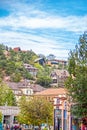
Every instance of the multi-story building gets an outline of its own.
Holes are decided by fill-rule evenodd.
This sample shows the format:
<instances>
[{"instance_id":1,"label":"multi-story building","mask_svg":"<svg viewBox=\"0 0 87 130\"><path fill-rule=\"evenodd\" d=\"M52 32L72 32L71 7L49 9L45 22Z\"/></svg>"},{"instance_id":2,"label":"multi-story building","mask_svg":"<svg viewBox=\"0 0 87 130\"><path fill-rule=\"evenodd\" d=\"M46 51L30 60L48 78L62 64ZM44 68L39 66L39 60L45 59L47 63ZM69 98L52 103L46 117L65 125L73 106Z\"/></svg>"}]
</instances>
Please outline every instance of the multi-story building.
<instances>
[{"instance_id":1,"label":"multi-story building","mask_svg":"<svg viewBox=\"0 0 87 130\"><path fill-rule=\"evenodd\" d=\"M66 90L63 88L50 88L48 89L47 89L43 91L37 93L33 96L39 97L37 98L43 97L47 99L49 101L53 103L54 107L54 113L53 111L54 117L54 130L62 130L60 129L65 130L71 130L67 128L71 127L70 126L70 123L67 123L71 120L69 119L70 117L68 110L68 104L66 94Z\"/></svg>"},{"instance_id":2,"label":"multi-story building","mask_svg":"<svg viewBox=\"0 0 87 130\"><path fill-rule=\"evenodd\" d=\"M15 95L16 99L17 103L18 102L20 98L24 95L26 96L26 98L34 94L35 93L45 90L45 88L37 84L31 83L30 82L32 81L26 80L16 83L14 82L8 82L10 81L5 82L12 90Z\"/></svg>"},{"instance_id":3,"label":"multi-story building","mask_svg":"<svg viewBox=\"0 0 87 130\"><path fill-rule=\"evenodd\" d=\"M43 91L39 92L33 95L38 98L42 97L53 103L54 109L53 114L54 120L53 124L54 122L54 130L74 130L76 129L72 129L75 128L77 129L75 130L79 130L79 125L78 120L74 118L75 117L71 115L70 110L71 105L68 101L66 93L67 93L66 89L62 88L51 88L47 89Z\"/></svg>"},{"instance_id":4,"label":"multi-story building","mask_svg":"<svg viewBox=\"0 0 87 130\"><path fill-rule=\"evenodd\" d=\"M79 125L76 119L74 121L74 117L71 115L70 110L71 105L68 101L66 93L68 92L63 88L49 88L42 91L39 91L35 93L32 94L31 97L41 98L42 97L46 99L51 102L52 102L52 103L54 107L53 116L54 120L53 124L54 124L53 130L72 130L74 127L75 126L78 128L75 130L79 130L78 124ZM9 123L11 127L12 123L15 123L16 119L15 117L16 117L19 112L19 108L17 107L1 106L0 108L0 112L1 110L3 114L4 119L3 117L3 122L5 123Z\"/></svg>"}]
</instances>

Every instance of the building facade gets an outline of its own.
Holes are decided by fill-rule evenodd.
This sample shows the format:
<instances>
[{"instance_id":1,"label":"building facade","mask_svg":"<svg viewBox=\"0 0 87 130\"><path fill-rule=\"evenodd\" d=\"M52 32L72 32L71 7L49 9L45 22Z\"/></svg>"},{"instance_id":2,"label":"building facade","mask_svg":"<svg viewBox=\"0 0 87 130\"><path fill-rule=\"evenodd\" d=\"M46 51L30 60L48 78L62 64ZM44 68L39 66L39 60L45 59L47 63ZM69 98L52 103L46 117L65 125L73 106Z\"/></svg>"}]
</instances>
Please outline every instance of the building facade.
<instances>
[{"instance_id":1,"label":"building facade","mask_svg":"<svg viewBox=\"0 0 87 130\"><path fill-rule=\"evenodd\" d=\"M79 130L79 127L78 120L71 115L70 110L71 104L68 102L66 94L66 90L63 88L50 88L46 89L40 92L38 92L32 95L33 98L33 96L37 98L42 98L42 97L46 99L51 102L52 102L53 106L54 106L53 117L53 130ZM20 111L18 107L2 106L0 106L0 111L2 112L3 116L3 123L5 124L9 124L11 127L11 125L16 123L16 116L18 115L19 111Z\"/></svg>"},{"instance_id":2,"label":"building facade","mask_svg":"<svg viewBox=\"0 0 87 130\"><path fill-rule=\"evenodd\" d=\"M15 106L0 106L0 111L1 111L3 115L3 120L2 118L3 125L9 125L11 127L14 123L14 125L18 123L17 122L16 118L19 112L19 108Z\"/></svg>"},{"instance_id":3,"label":"building facade","mask_svg":"<svg viewBox=\"0 0 87 130\"><path fill-rule=\"evenodd\" d=\"M37 98L43 97L53 103L54 109L53 115L54 119L54 123L53 121L54 126L54 130L71 130L71 119L70 112L67 110L69 110L69 106L66 95L66 90L63 88L49 88L51 89L47 89L41 92L35 94L34 96L39 97Z\"/></svg>"}]
</instances>

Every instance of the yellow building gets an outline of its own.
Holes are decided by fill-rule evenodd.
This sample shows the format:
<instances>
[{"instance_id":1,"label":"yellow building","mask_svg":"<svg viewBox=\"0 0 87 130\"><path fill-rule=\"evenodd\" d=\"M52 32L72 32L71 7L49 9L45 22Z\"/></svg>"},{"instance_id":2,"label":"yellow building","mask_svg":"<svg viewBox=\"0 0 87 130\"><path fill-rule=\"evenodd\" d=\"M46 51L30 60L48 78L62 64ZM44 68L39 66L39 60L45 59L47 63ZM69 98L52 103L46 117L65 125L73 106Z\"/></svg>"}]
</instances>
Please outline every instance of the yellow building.
<instances>
[{"instance_id":1,"label":"yellow building","mask_svg":"<svg viewBox=\"0 0 87 130\"><path fill-rule=\"evenodd\" d=\"M54 130L71 130L71 118L69 110L68 112L69 108L69 104L67 100L66 94L66 90L63 88L49 88L45 90L37 93L33 95L39 98L42 97L43 97L53 103L54 109L53 116L54 114Z\"/></svg>"}]
</instances>

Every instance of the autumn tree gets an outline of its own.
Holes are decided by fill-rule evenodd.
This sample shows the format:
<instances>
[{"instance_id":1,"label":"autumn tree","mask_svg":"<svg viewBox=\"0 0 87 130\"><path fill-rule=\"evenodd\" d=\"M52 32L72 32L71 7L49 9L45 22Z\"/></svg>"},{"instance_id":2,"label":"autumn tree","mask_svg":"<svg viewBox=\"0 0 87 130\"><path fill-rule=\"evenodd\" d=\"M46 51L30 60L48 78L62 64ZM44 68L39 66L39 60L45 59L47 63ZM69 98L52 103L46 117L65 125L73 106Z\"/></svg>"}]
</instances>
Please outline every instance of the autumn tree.
<instances>
[{"instance_id":1,"label":"autumn tree","mask_svg":"<svg viewBox=\"0 0 87 130\"><path fill-rule=\"evenodd\" d=\"M86 118L87 118L87 32L83 32L85 33L79 38L79 43L78 43L73 51L70 51L70 53L68 61L69 65L68 68L70 75L70 76L67 81L66 83L66 87L68 91L68 95L70 96L71 100L74 105L72 105L71 110L73 114L81 119Z\"/></svg>"},{"instance_id":2,"label":"autumn tree","mask_svg":"<svg viewBox=\"0 0 87 130\"><path fill-rule=\"evenodd\" d=\"M52 125L53 121L53 107L52 103L51 103L45 99L43 98L34 98L36 97L33 98L29 100L25 100L25 98L22 99L19 106L21 111L20 112L18 118L21 123L30 124L32 124L34 126L39 126L43 123L49 123L47 124Z\"/></svg>"}]
</instances>

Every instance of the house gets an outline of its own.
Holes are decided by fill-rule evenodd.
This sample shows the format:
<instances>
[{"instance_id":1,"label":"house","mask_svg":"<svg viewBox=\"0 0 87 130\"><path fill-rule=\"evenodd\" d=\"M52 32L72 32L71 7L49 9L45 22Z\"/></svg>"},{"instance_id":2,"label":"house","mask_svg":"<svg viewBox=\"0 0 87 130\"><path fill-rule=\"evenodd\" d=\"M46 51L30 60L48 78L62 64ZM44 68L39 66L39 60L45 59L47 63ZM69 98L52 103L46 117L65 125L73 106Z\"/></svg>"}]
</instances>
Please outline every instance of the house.
<instances>
[{"instance_id":1,"label":"house","mask_svg":"<svg viewBox=\"0 0 87 130\"><path fill-rule=\"evenodd\" d=\"M28 82L27 83L24 81L22 82L17 82L19 83L11 82L6 82L6 83L12 90L16 98L17 103L18 102L20 98L24 95L26 96L26 98L32 95L33 93L33 89L31 89Z\"/></svg>"},{"instance_id":2,"label":"house","mask_svg":"<svg viewBox=\"0 0 87 130\"><path fill-rule=\"evenodd\" d=\"M33 62L38 63L43 66L44 64L45 66L45 62L46 63L44 58L38 58Z\"/></svg>"},{"instance_id":3,"label":"house","mask_svg":"<svg viewBox=\"0 0 87 130\"><path fill-rule=\"evenodd\" d=\"M36 77L38 70L38 69L29 64L25 63L27 64L24 64L24 66L32 76Z\"/></svg>"},{"instance_id":4,"label":"house","mask_svg":"<svg viewBox=\"0 0 87 130\"><path fill-rule=\"evenodd\" d=\"M45 88L37 84L32 83L32 85L29 80L25 80L17 83L13 82L9 82L7 81L6 83L12 90L15 95L16 99L17 103L18 102L20 98L24 95L27 97L25 98L29 98L30 97L35 93L45 90Z\"/></svg>"},{"instance_id":5,"label":"house","mask_svg":"<svg viewBox=\"0 0 87 130\"><path fill-rule=\"evenodd\" d=\"M30 88L33 89L34 94L38 92L40 92L46 89L47 88L45 88L38 84L32 84L31 83Z\"/></svg>"},{"instance_id":6,"label":"house","mask_svg":"<svg viewBox=\"0 0 87 130\"><path fill-rule=\"evenodd\" d=\"M55 66L57 68L63 68L67 66L67 61L65 60L52 59L51 60L47 60L46 64L50 66Z\"/></svg>"},{"instance_id":7,"label":"house","mask_svg":"<svg viewBox=\"0 0 87 130\"><path fill-rule=\"evenodd\" d=\"M50 85L60 87L64 87L65 80L69 77L69 75L68 71L64 69L60 70L61 69L56 69L51 72L50 76L52 79L52 84Z\"/></svg>"},{"instance_id":8,"label":"house","mask_svg":"<svg viewBox=\"0 0 87 130\"><path fill-rule=\"evenodd\" d=\"M17 47L12 49L16 52L17 52L21 51L20 47Z\"/></svg>"},{"instance_id":9,"label":"house","mask_svg":"<svg viewBox=\"0 0 87 130\"><path fill-rule=\"evenodd\" d=\"M47 60L46 64L49 66L58 68L58 64L59 65L58 61L52 60Z\"/></svg>"},{"instance_id":10,"label":"house","mask_svg":"<svg viewBox=\"0 0 87 130\"><path fill-rule=\"evenodd\" d=\"M9 81L5 82L12 90L15 96L17 103L23 94L22 90L18 88L18 84L14 82L10 82Z\"/></svg>"}]
</instances>

